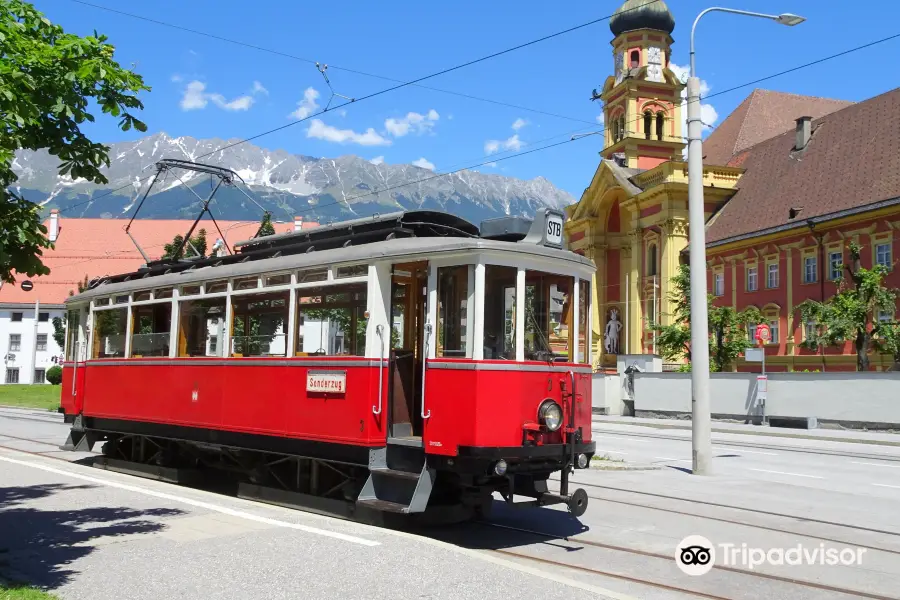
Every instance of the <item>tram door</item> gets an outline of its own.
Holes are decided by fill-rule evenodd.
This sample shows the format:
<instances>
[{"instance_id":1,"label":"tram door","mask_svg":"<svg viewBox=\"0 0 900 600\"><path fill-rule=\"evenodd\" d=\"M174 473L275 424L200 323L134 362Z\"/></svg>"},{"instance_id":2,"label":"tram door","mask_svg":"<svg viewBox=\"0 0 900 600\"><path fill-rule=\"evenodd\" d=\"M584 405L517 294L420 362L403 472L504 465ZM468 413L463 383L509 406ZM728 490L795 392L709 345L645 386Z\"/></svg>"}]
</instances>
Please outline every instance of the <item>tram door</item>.
<instances>
[{"instance_id":1,"label":"tram door","mask_svg":"<svg viewBox=\"0 0 900 600\"><path fill-rule=\"evenodd\" d=\"M389 401L390 437L420 442L422 434L421 399L421 384L424 343L424 326L426 321L427 281L428 265L427 261L393 264L392 274L390 319L391 323L391 336L389 366Z\"/></svg>"}]
</instances>

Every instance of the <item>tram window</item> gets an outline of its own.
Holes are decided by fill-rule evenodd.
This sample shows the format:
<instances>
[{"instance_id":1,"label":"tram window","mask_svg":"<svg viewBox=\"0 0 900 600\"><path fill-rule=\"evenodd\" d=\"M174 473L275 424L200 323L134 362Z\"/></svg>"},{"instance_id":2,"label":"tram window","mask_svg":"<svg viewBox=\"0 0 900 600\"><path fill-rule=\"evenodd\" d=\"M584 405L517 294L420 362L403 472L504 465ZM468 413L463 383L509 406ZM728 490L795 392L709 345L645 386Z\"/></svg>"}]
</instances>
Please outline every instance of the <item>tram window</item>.
<instances>
[{"instance_id":1,"label":"tram window","mask_svg":"<svg viewBox=\"0 0 900 600\"><path fill-rule=\"evenodd\" d=\"M526 271L525 320L524 329L525 333L524 346L525 359L545 361L558 360L572 360L573 345L571 341L571 334L575 328L571 327L573 278L534 271Z\"/></svg>"},{"instance_id":2,"label":"tram window","mask_svg":"<svg viewBox=\"0 0 900 600\"><path fill-rule=\"evenodd\" d=\"M265 277L265 287L274 286L287 285L291 283L291 278L290 274L279 274Z\"/></svg>"},{"instance_id":3,"label":"tram window","mask_svg":"<svg viewBox=\"0 0 900 600\"><path fill-rule=\"evenodd\" d=\"M221 344L215 345L211 338L222 339L225 328L226 298L210 298L180 302L179 334L178 339L178 356L187 357L222 356Z\"/></svg>"},{"instance_id":4,"label":"tram window","mask_svg":"<svg viewBox=\"0 0 900 600\"><path fill-rule=\"evenodd\" d=\"M192 285L190 286L183 286L181 290L181 296L188 296L199 295L201 292L201 285Z\"/></svg>"},{"instance_id":5,"label":"tram window","mask_svg":"<svg viewBox=\"0 0 900 600\"><path fill-rule=\"evenodd\" d=\"M466 357L466 337L467 333L466 308L468 297L468 281L469 265L438 268L438 328L436 356L443 357Z\"/></svg>"},{"instance_id":6,"label":"tram window","mask_svg":"<svg viewBox=\"0 0 900 600\"><path fill-rule=\"evenodd\" d=\"M124 357L127 326L127 307L109 310L95 311L94 316L95 327L94 338L94 343L92 351L92 358L105 358Z\"/></svg>"},{"instance_id":7,"label":"tram window","mask_svg":"<svg viewBox=\"0 0 900 600\"><path fill-rule=\"evenodd\" d=\"M115 304L127 304L129 300L129 297L126 293L126 295L120 295L115 297Z\"/></svg>"},{"instance_id":8,"label":"tram window","mask_svg":"<svg viewBox=\"0 0 900 600\"><path fill-rule=\"evenodd\" d=\"M148 290L144 292L135 292L133 299L134 302L146 301L151 300L151 294Z\"/></svg>"},{"instance_id":9,"label":"tram window","mask_svg":"<svg viewBox=\"0 0 900 600\"><path fill-rule=\"evenodd\" d=\"M491 265L486 265L485 271L484 326L484 342L483 353L484 359L497 359L515 360L516 356L516 289L517 269L513 267L506 267Z\"/></svg>"},{"instance_id":10,"label":"tram window","mask_svg":"<svg viewBox=\"0 0 900 600\"><path fill-rule=\"evenodd\" d=\"M159 303L132 307L132 328L131 357L135 358L146 357L164 357L169 356L171 320L171 303Z\"/></svg>"},{"instance_id":11,"label":"tram window","mask_svg":"<svg viewBox=\"0 0 900 600\"><path fill-rule=\"evenodd\" d=\"M367 286L363 284L349 285L333 286L304 290L299 294L296 339L296 355L301 356L338 355L365 356L367 318L365 314L367 309Z\"/></svg>"},{"instance_id":12,"label":"tram window","mask_svg":"<svg viewBox=\"0 0 900 600\"><path fill-rule=\"evenodd\" d=\"M206 284L206 294L223 293L227 291L227 281L221 281L219 282L211 282Z\"/></svg>"},{"instance_id":13,"label":"tram window","mask_svg":"<svg viewBox=\"0 0 900 600\"><path fill-rule=\"evenodd\" d=\"M173 294L173 288L163 288L154 290L154 298L159 299L172 298Z\"/></svg>"},{"instance_id":14,"label":"tram window","mask_svg":"<svg viewBox=\"0 0 900 600\"><path fill-rule=\"evenodd\" d=\"M106 306L110 304L110 298L106 297L107 298L98 298L94 300L94 305L97 306Z\"/></svg>"},{"instance_id":15,"label":"tram window","mask_svg":"<svg viewBox=\"0 0 900 600\"><path fill-rule=\"evenodd\" d=\"M328 273L326 269L312 269L310 270L300 271L297 276L297 283L304 283L326 281Z\"/></svg>"},{"instance_id":16,"label":"tram window","mask_svg":"<svg viewBox=\"0 0 900 600\"><path fill-rule=\"evenodd\" d=\"M340 267L337 267L335 271L335 278L344 278L364 276L368 274L368 265L362 264L364 265L356 265Z\"/></svg>"},{"instance_id":17,"label":"tram window","mask_svg":"<svg viewBox=\"0 0 900 600\"><path fill-rule=\"evenodd\" d=\"M287 348L287 337L285 331L288 324L290 301L290 293L286 291L270 293L236 296L232 298L232 319L231 354L238 357L255 356L286 356Z\"/></svg>"},{"instance_id":18,"label":"tram window","mask_svg":"<svg viewBox=\"0 0 900 600\"><path fill-rule=\"evenodd\" d=\"M589 314L590 300L589 292L590 280L579 280L579 320L577 353L576 362L583 363L588 361L587 347L588 331L590 324L588 317Z\"/></svg>"},{"instance_id":19,"label":"tram window","mask_svg":"<svg viewBox=\"0 0 900 600\"><path fill-rule=\"evenodd\" d=\"M80 310L69 310L67 314L67 332L65 352L67 360L72 361L77 360L76 344L78 340L78 334L80 327Z\"/></svg>"},{"instance_id":20,"label":"tram window","mask_svg":"<svg viewBox=\"0 0 900 600\"><path fill-rule=\"evenodd\" d=\"M258 287L258 277L251 277L249 278L238 279L234 281L234 285L233 289L236 290L254 289Z\"/></svg>"}]
</instances>

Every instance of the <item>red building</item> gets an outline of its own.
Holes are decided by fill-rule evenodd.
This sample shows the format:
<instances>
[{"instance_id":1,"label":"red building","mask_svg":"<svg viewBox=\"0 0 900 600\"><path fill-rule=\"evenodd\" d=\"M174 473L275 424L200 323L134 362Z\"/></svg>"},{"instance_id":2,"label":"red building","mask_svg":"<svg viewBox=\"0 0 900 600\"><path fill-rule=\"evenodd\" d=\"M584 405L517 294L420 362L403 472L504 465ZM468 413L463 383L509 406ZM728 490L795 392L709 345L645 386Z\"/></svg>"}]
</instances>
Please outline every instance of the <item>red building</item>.
<instances>
[{"instance_id":1,"label":"red building","mask_svg":"<svg viewBox=\"0 0 900 600\"><path fill-rule=\"evenodd\" d=\"M733 196L707 220L708 286L720 305L729 304L741 311L751 305L761 309L772 330L772 340L766 346L767 370L856 370L856 355L852 344L813 351L799 347L812 324L802 323L797 306L806 299L825 300L836 292L835 280L848 256L851 241L862 245L862 266L868 268L880 263L891 268L886 285L900 288L895 252L900 239L900 88L856 104L756 91L704 142L705 164L718 164L743 169ZM871 369L881 370L892 366L891 356L871 355ZM760 365L740 362L738 370L758 370ZM894 313L883 312L874 318L893 321Z\"/></svg>"}]
</instances>

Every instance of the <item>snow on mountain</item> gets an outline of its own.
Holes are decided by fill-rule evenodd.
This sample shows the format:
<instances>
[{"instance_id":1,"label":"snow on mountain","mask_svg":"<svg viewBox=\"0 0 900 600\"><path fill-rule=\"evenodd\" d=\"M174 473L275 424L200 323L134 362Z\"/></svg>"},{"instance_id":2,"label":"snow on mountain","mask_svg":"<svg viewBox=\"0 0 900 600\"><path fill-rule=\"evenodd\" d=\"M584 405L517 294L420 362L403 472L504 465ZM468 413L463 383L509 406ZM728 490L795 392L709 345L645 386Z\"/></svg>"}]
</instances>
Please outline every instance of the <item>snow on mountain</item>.
<instances>
[{"instance_id":1,"label":"snow on mountain","mask_svg":"<svg viewBox=\"0 0 900 600\"><path fill-rule=\"evenodd\" d=\"M173 138L162 132L135 141L110 144L110 166L103 171L110 183L100 186L57 174L59 160L45 152L17 152L13 167L19 178L15 185L25 197L42 205L45 212L54 207L66 211L68 217L129 218L146 184L140 186L141 179L155 173L155 163L162 158L191 160L233 169L246 184L248 192L278 220L289 220L298 214L309 220L330 221L414 208L445 210L476 223L484 219L505 215L531 215L540 207L562 208L576 201L571 195L559 189L543 177L525 180L467 170L437 178L432 171L408 164L373 163L357 156L347 155L336 158L317 158L261 148L247 143L223 150L217 149L239 140ZM198 215L200 202L182 183L190 186L201 196L208 195L209 176L178 169L161 178L139 213L138 218L184 218ZM261 210L234 188L222 187L217 194L212 210L217 219L259 219ZM98 198L111 190L125 186L123 190Z\"/></svg>"}]
</instances>

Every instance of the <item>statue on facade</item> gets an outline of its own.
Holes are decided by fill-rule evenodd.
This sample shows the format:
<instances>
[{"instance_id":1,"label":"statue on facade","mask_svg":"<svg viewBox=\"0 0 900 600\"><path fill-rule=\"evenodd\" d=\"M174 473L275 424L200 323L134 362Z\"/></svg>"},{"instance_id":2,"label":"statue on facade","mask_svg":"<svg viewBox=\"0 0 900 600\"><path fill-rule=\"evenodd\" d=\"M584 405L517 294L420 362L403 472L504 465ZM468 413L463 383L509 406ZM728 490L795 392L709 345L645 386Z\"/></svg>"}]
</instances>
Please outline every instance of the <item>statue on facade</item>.
<instances>
[{"instance_id":1,"label":"statue on facade","mask_svg":"<svg viewBox=\"0 0 900 600\"><path fill-rule=\"evenodd\" d=\"M622 327L622 323L618 319L618 313L617 309L612 309L610 312L610 318L606 325L604 335L604 347L607 354L618 354L619 350L619 333Z\"/></svg>"}]
</instances>

